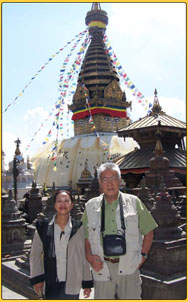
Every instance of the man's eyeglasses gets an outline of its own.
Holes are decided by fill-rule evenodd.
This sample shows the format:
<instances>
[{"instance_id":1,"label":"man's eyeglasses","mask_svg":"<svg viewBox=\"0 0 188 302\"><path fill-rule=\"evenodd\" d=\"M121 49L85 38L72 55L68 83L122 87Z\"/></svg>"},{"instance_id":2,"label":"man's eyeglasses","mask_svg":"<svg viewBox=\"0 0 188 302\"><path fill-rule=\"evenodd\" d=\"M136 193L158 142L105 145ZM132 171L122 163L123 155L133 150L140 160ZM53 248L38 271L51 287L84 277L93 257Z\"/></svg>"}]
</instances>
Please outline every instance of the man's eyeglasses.
<instances>
[{"instance_id":1,"label":"man's eyeglasses","mask_svg":"<svg viewBox=\"0 0 188 302\"><path fill-rule=\"evenodd\" d=\"M107 178L108 177L104 177L103 179L100 180L105 184L110 183L114 183L115 182L119 179L117 178L119 177L114 176Z\"/></svg>"}]
</instances>

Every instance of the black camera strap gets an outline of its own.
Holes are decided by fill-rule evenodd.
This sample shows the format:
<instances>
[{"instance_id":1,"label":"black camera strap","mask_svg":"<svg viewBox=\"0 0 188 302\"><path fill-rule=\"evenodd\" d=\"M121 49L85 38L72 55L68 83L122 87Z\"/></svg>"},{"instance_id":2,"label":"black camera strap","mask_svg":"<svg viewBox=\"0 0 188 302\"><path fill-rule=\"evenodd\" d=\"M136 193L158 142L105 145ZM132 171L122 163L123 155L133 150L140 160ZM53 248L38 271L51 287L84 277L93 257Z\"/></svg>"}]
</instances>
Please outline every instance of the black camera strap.
<instances>
[{"instance_id":1,"label":"black camera strap","mask_svg":"<svg viewBox=\"0 0 188 302\"><path fill-rule=\"evenodd\" d=\"M102 237L105 229L105 204L104 195L103 197L101 209L101 229ZM119 201L120 211L121 227L124 233L125 233L125 225L123 212L122 197L121 193L120 192Z\"/></svg>"}]
</instances>

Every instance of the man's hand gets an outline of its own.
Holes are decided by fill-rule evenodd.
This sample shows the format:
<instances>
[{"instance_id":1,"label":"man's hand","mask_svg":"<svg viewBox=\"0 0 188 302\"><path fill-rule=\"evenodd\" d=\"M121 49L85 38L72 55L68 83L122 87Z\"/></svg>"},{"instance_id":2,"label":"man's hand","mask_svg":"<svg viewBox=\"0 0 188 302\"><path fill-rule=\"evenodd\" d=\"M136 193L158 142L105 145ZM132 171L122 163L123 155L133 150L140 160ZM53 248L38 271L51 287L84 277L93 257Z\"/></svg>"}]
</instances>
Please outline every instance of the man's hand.
<instances>
[{"instance_id":1,"label":"man's hand","mask_svg":"<svg viewBox=\"0 0 188 302\"><path fill-rule=\"evenodd\" d=\"M86 258L89 263L97 273L98 272L103 268L103 262L99 256L97 255L93 255L91 250L91 246L89 240L87 239L85 239L85 244Z\"/></svg>"},{"instance_id":2,"label":"man's hand","mask_svg":"<svg viewBox=\"0 0 188 302\"><path fill-rule=\"evenodd\" d=\"M149 254L150 249L152 244L153 236L153 231L151 231L145 235L143 239L142 249L142 253L147 254ZM139 269L143 264L146 260L144 257L145 256L142 256L142 260L138 268Z\"/></svg>"},{"instance_id":3,"label":"man's hand","mask_svg":"<svg viewBox=\"0 0 188 302\"><path fill-rule=\"evenodd\" d=\"M96 272L99 272L103 267L103 262L99 256L90 254L88 257L87 255L87 259L90 264Z\"/></svg>"},{"instance_id":4,"label":"man's hand","mask_svg":"<svg viewBox=\"0 0 188 302\"><path fill-rule=\"evenodd\" d=\"M42 297L43 293L43 290L44 282L39 282L41 283L38 283L34 285L33 286L34 291L36 292L39 297Z\"/></svg>"},{"instance_id":5,"label":"man's hand","mask_svg":"<svg viewBox=\"0 0 188 302\"><path fill-rule=\"evenodd\" d=\"M142 256L142 260L138 267L139 270L143 264L144 263L146 259Z\"/></svg>"}]
</instances>

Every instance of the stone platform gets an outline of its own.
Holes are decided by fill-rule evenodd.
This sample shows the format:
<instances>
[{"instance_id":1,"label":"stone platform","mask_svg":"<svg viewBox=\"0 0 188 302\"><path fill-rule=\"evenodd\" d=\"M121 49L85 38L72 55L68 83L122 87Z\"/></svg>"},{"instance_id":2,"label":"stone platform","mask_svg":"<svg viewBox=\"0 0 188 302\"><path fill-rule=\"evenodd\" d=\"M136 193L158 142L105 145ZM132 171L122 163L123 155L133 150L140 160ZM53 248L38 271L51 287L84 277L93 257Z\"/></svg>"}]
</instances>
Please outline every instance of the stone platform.
<instances>
[{"instance_id":1,"label":"stone platform","mask_svg":"<svg viewBox=\"0 0 188 302\"><path fill-rule=\"evenodd\" d=\"M29 280L29 276L27 270L18 268L15 264L15 260L9 260L11 261L6 261L2 262L2 281L4 285L17 293L26 297L31 300L35 299L35 300L39 298L37 296L31 287L30 284Z\"/></svg>"},{"instance_id":2,"label":"stone platform","mask_svg":"<svg viewBox=\"0 0 188 302\"><path fill-rule=\"evenodd\" d=\"M147 300L151 300L151 297L154 297L155 300L185 300L187 296L187 290L186 286L187 282L186 280L186 276L173 276L173 279L163 279L146 275L141 274L142 282L142 299Z\"/></svg>"},{"instance_id":3,"label":"stone platform","mask_svg":"<svg viewBox=\"0 0 188 302\"><path fill-rule=\"evenodd\" d=\"M15 259L11 260L2 262L2 297L4 299L17 299L21 300L24 299L35 300L39 300L38 296L35 293L31 287L29 281L29 276L27 270L18 268L18 267L15 263ZM89 299L93 300L94 298L94 290L92 287L92 291L91 294L89 298L86 299L90 300ZM83 290L81 288L79 299L85 300L84 299Z\"/></svg>"}]
</instances>

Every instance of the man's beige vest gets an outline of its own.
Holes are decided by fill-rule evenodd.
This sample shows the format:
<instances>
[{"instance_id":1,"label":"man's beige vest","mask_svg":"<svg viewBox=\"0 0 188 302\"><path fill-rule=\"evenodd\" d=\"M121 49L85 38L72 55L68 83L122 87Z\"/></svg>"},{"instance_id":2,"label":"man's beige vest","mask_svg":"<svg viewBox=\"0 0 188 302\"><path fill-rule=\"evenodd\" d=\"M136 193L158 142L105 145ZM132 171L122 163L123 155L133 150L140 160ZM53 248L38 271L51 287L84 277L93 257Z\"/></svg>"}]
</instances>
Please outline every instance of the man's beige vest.
<instances>
[{"instance_id":1,"label":"man's beige vest","mask_svg":"<svg viewBox=\"0 0 188 302\"><path fill-rule=\"evenodd\" d=\"M141 254L142 238L141 234L138 227L138 217L136 209L136 204L138 199L136 196L127 194L120 192L122 195L123 210L126 230L125 229L126 245L126 254L121 256L120 255L119 269L118 274L123 275L132 274L138 267L141 262L142 258ZM90 200L86 204L86 208L88 220L88 228L89 236L88 238L91 245L92 254L100 256L103 261L104 261L104 256L103 249L101 245L101 236L100 232L101 222L101 204L103 197L103 193L101 195ZM110 274L106 263L104 262L102 270L96 273L92 268L93 275L95 280L102 281L106 281L110 279ZM120 211L118 203L116 212L116 216L117 230L121 230ZM106 217L104 218L107 220L109 219Z\"/></svg>"}]
</instances>

